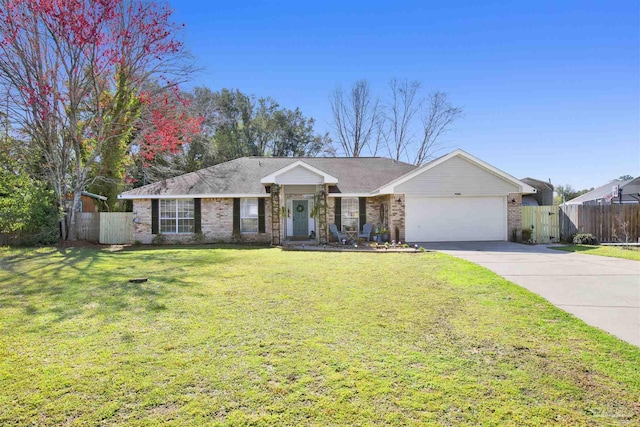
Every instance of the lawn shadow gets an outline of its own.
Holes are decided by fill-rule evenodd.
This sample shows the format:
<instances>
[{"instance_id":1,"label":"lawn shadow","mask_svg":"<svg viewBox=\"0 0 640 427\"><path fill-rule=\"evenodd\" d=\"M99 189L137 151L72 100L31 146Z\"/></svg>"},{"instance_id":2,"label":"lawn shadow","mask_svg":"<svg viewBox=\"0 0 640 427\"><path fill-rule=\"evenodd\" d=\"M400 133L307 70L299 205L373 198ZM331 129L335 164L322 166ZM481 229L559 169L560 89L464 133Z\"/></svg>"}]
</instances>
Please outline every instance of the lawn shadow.
<instances>
[{"instance_id":1,"label":"lawn shadow","mask_svg":"<svg viewBox=\"0 0 640 427\"><path fill-rule=\"evenodd\" d=\"M95 285L86 292L79 292L74 294L71 301L63 297L59 299L53 295L53 299L62 303L52 307L49 311L57 316L51 322L60 323L81 315L88 318L101 317L108 321L112 321L121 314L128 315L133 311L143 312L148 311L158 311L159 307L167 308L161 301L169 295L169 291L165 285L149 281L142 283L133 283L127 280L123 280Z\"/></svg>"},{"instance_id":2,"label":"lawn shadow","mask_svg":"<svg viewBox=\"0 0 640 427\"><path fill-rule=\"evenodd\" d=\"M56 247L50 246L52 247L46 247L47 251L46 252L41 250L37 252L35 250L23 249L12 249L11 254L0 258L0 269L3 269L7 271L12 272L12 265L16 263L28 261L35 260L49 256L56 251Z\"/></svg>"},{"instance_id":3,"label":"lawn shadow","mask_svg":"<svg viewBox=\"0 0 640 427\"><path fill-rule=\"evenodd\" d=\"M163 302L171 293L166 285L150 281L143 283L132 283L127 280L121 280L96 284L90 287L76 286L32 286L27 289L23 289L18 285L8 286L0 297L0 308L11 307L22 308L24 314L29 317L42 316L46 320L36 323L38 329L54 323L60 323L80 317L88 319L99 317L110 323L121 315L129 315L132 311L143 312L159 311L167 308Z\"/></svg>"},{"instance_id":4,"label":"lawn shadow","mask_svg":"<svg viewBox=\"0 0 640 427\"><path fill-rule=\"evenodd\" d=\"M155 245L147 245L125 246L120 252L124 253L131 252L136 252L164 250L223 250L238 250L247 251L267 249L271 248L271 246L267 244L249 244L245 243L241 244L225 243L211 243L213 244L183 245L177 244Z\"/></svg>"},{"instance_id":5,"label":"lawn shadow","mask_svg":"<svg viewBox=\"0 0 640 427\"><path fill-rule=\"evenodd\" d=\"M22 253L13 254L4 258L0 259L0 269L16 274L21 274L14 266L25 263L33 263L29 269L29 274L44 268L50 268L52 263L41 262L57 253L62 255L63 259L55 259L58 261L58 268L67 267L82 270L90 269L92 265L101 255L101 250L97 249L75 248L63 248L53 246L45 247L47 251L41 250L37 252L29 252L25 251ZM88 261L88 265L81 268L76 265L84 261Z\"/></svg>"},{"instance_id":6,"label":"lawn shadow","mask_svg":"<svg viewBox=\"0 0 640 427\"><path fill-rule=\"evenodd\" d=\"M210 260L205 250L211 250L211 246L193 247L166 247L167 251L135 250L111 251L104 248L54 248L43 253L19 253L0 260L0 269L6 271L11 277L0 284L0 309L13 307L22 310L27 319L36 316L48 316L45 324L61 322L82 316L89 318L99 316L109 319L132 311L155 312L166 309L164 302L182 287L194 285L184 279L189 277L189 270L192 260L187 256L171 256L171 251L180 250L202 251L203 256L196 255L196 262L225 263L232 260L221 251L211 251ZM177 268L185 270L185 276L176 277L166 272ZM141 277L148 278L145 283L133 283L129 280Z\"/></svg>"}]
</instances>

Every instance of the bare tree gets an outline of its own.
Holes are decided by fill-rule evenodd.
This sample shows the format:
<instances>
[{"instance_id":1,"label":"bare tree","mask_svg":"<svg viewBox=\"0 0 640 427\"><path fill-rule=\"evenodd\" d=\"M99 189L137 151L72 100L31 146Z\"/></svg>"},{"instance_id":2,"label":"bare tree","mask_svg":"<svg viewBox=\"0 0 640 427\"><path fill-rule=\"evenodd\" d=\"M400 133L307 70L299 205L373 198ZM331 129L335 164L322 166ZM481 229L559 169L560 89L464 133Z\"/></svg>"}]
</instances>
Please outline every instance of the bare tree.
<instances>
[{"instance_id":1,"label":"bare tree","mask_svg":"<svg viewBox=\"0 0 640 427\"><path fill-rule=\"evenodd\" d=\"M376 121L374 131L373 142L373 146L370 150L372 156L377 156L379 151L388 144L388 133L386 127L386 121L384 115L381 113Z\"/></svg>"},{"instance_id":2,"label":"bare tree","mask_svg":"<svg viewBox=\"0 0 640 427\"><path fill-rule=\"evenodd\" d=\"M418 92L421 86L420 81L399 80L394 78L389 82L390 94L390 99L385 110L384 115L387 127L384 138L387 142L387 147L390 157L396 160L400 160L402 156L406 155L408 147L411 144L413 135L411 126L414 117L421 107L422 101L418 99Z\"/></svg>"},{"instance_id":3,"label":"bare tree","mask_svg":"<svg viewBox=\"0 0 640 427\"><path fill-rule=\"evenodd\" d=\"M426 109L422 113L422 136L415 153L413 163L417 165L421 165L432 156L442 144L441 136L450 129L451 124L456 120L461 117L463 112L462 108L454 107L450 104L446 93L442 92L435 92L429 95L426 105Z\"/></svg>"},{"instance_id":4,"label":"bare tree","mask_svg":"<svg viewBox=\"0 0 640 427\"><path fill-rule=\"evenodd\" d=\"M364 153L376 156L380 150L385 150L391 159L408 161L418 165L423 164L441 148L443 134L450 130L452 123L462 116L462 108L452 106L449 102L447 94L443 92L435 92L426 97L421 97L422 82L394 79L389 82L389 91L385 101L381 103L371 94L368 82L364 80L357 81L351 86L351 91L346 95L340 86L335 90L330 98L334 122L334 130L343 153L351 157L359 157Z\"/></svg>"},{"instance_id":5,"label":"bare tree","mask_svg":"<svg viewBox=\"0 0 640 427\"><path fill-rule=\"evenodd\" d=\"M341 87L337 87L330 98L331 107L333 116L335 133L345 155L351 157L360 157L367 150L371 150L369 146L379 118L379 100L373 97L370 90L369 83L365 80L359 80L353 84L349 93L345 94Z\"/></svg>"}]
</instances>

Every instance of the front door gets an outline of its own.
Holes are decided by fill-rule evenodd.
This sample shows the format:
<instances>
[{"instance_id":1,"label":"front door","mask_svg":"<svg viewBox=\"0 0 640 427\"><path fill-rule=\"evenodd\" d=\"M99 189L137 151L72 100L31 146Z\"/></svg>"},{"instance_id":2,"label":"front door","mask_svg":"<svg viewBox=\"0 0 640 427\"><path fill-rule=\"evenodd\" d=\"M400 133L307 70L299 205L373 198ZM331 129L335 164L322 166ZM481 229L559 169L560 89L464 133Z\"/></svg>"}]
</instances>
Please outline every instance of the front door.
<instances>
[{"instance_id":1,"label":"front door","mask_svg":"<svg viewBox=\"0 0 640 427\"><path fill-rule=\"evenodd\" d=\"M308 236L309 232L308 229L308 225L309 221L308 202L307 200L293 200L293 236Z\"/></svg>"}]
</instances>

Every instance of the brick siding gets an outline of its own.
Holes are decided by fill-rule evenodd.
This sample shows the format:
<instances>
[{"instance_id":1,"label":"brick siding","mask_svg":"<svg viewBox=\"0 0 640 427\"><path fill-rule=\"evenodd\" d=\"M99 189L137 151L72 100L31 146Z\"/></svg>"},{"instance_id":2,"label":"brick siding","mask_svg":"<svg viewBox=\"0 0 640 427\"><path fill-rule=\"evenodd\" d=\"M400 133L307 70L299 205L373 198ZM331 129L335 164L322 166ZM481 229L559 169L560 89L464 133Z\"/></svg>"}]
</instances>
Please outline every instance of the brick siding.
<instances>
[{"instance_id":1,"label":"brick siding","mask_svg":"<svg viewBox=\"0 0 640 427\"><path fill-rule=\"evenodd\" d=\"M194 233L174 234L161 234L166 243L203 243L226 242L271 243L271 199L265 199L265 233L246 233L233 236L233 198L206 198L201 200L201 228L203 237L201 241ZM133 210L139 222L134 225L133 240L146 244L152 243L155 236L151 234L151 199L135 199L133 203Z\"/></svg>"},{"instance_id":2,"label":"brick siding","mask_svg":"<svg viewBox=\"0 0 640 427\"><path fill-rule=\"evenodd\" d=\"M389 222L390 238L393 240L405 242L405 198L404 194L395 194L390 197Z\"/></svg>"},{"instance_id":3,"label":"brick siding","mask_svg":"<svg viewBox=\"0 0 640 427\"><path fill-rule=\"evenodd\" d=\"M507 197L507 206L508 240L513 241L520 241L522 237L522 193L509 193Z\"/></svg>"}]
</instances>

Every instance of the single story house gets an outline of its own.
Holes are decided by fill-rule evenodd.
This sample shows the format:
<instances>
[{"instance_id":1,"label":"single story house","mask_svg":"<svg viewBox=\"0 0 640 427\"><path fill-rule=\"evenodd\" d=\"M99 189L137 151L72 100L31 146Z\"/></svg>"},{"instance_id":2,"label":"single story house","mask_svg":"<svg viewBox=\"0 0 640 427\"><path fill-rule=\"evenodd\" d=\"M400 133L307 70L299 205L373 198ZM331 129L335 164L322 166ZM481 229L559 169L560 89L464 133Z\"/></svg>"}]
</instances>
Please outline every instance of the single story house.
<instances>
[{"instance_id":1,"label":"single story house","mask_svg":"<svg viewBox=\"0 0 640 427\"><path fill-rule=\"evenodd\" d=\"M336 240L328 229L334 223L340 231L360 231L365 223L389 230L391 239L412 242L443 241L474 241L509 240L520 232L522 195L535 193L535 188L461 150L456 150L420 167L386 158L293 158L245 157L127 191L119 195L119 199L132 199L135 217L133 239L145 243L152 243L156 235L166 242L191 241L262 242L278 245L290 240L309 240L322 243Z\"/></svg>"},{"instance_id":2,"label":"single story house","mask_svg":"<svg viewBox=\"0 0 640 427\"><path fill-rule=\"evenodd\" d=\"M626 204L636 204L640 203L640 177L628 180L614 180L566 202L567 205L595 205Z\"/></svg>"}]
</instances>

